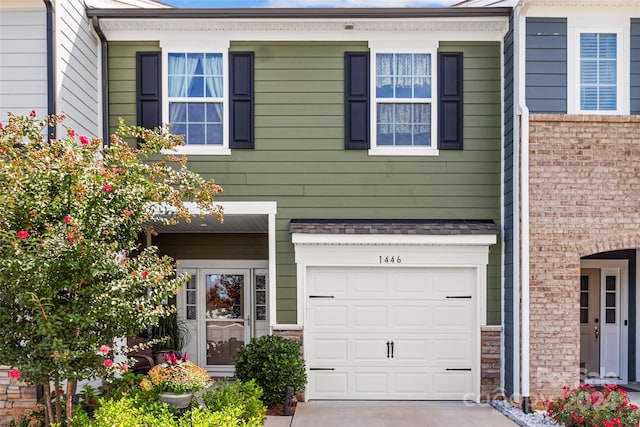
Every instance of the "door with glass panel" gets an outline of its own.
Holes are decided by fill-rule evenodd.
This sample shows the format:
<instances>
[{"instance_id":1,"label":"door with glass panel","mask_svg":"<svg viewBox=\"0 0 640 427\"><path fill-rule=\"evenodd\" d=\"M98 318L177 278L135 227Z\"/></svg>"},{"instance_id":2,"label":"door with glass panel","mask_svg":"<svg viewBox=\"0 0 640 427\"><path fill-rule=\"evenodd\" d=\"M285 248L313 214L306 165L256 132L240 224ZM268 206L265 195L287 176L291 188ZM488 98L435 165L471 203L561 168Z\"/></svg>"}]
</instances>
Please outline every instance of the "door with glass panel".
<instances>
[{"instance_id":1,"label":"door with glass panel","mask_svg":"<svg viewBox=\"0 0 640 427\"><path fill-rule=\"evenodd\" d=\"M207 368L220 371L233 370L234 364L234 357L238 348L249 340L251 333L250 305L250 282L251 278L249 270L236 270L222 271L204 270L200 273L202 278L201 295L202 306L204 310L204 326L201 330L200 350Z\"/></svg>"},{"instance_id":2,"label":"door with glass panel","mask_svg":"<svg viewBox=\"0 0 640 427\"><path fill-rule=\"evenodd\" d=\"M189 333L189 339L184 350L188 352L190 360L205 368L214 375L232 375L234 370L234 358L238 347L247 342L251 337L269 334L269 298L268 271L261 262L246 261L234 262L243 266L234 265L229 268L208 268L205 261L182 261L178 272L190 274L190 278L177 297L178 316Z\"/></svg>"}]
</instances>

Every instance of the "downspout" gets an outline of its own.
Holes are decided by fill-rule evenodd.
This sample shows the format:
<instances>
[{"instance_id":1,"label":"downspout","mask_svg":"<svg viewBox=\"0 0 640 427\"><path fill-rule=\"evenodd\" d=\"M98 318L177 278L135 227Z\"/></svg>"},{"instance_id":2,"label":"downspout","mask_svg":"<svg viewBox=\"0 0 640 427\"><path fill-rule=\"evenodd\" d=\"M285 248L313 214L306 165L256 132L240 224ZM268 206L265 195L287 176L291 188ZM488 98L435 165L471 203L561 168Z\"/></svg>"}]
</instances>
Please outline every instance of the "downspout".
<instances>
[{"instance_id":1,"label":"downspout","mask_svg":"<svg viewBox=\"0 0 640 427\"><path fill-rule=\"evenodd\" d=\"M54 40L55 36L54 29L54 12L52 0L43 0L46 8L46 39L47 61L47 114L52 115L56 114L56 79L55 56L55 45ZM51 140L56 138L56 126L48 126L47 140Z\"/></svg>"},{"instance_id":2,"label":"downspout","mask_svg":"<svg viewBox=\"0 0 640 427\"><path fill-rule=\"evenodd\" d=\"M102 133L103 145L109 146L110 142L109 136L108 95L108 74L107 51L107 39L100 26L99 17L95 16L91 18L93 28L100 39L101 51L101 95L102 103Z\"/></svg>"},{"instance_id":3,"label":"downspout","mask_svg":"<svg viewBox=\"0 0 640 427\"><path fill-rule=\"evenodd\" d=\"M526 0L520 0L516 8L517 26L518 24L517 63L518 72L513 74L518 78L516 87L518 91L518 107L520 118L520 165L521 229L521 337L521 382L522 410L526 413L532 413L530 394L530 275L529 264L530 260L529 243L529 152L529 111L526 105L525 85L526 43L526 26L525 17L529 6Z\"/></svg>"}]
</instances>

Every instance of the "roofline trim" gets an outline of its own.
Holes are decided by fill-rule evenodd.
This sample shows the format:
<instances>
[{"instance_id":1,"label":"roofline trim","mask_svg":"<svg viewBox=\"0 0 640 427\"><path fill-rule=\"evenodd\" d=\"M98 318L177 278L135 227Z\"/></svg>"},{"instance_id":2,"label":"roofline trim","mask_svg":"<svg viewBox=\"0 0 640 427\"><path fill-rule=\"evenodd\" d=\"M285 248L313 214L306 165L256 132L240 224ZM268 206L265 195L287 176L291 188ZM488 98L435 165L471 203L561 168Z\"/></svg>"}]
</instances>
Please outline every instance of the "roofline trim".
<instances>
[{"instance_id":1,"label":"roofline trim","mask_svg":"<svg viewBox=\"0 0 640 427\"><path fill-rule=\"evenodd\" d=\"M213 9L206 8L164 9L111 9L87 8L87 14L89 18L96 17L103 19L115 18L122 19L278 19L383 19L406 18L459 18L482 17L499 17L510 16L512 8L508 7L482 8L478 7L471 7L467 8L235 8Z\"/></svg>"}]
</instances>

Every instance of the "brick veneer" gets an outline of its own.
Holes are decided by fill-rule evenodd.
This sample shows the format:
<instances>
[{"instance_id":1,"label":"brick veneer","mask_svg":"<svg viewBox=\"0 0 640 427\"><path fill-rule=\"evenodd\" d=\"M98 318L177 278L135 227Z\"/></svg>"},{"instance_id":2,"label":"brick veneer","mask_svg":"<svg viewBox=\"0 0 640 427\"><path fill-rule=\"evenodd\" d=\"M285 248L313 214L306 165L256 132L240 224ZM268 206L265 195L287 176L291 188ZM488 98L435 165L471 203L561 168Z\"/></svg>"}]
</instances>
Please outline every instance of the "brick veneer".
<instances>
[{"instance_id":1,"label":"brick veneer","mask_svg":"<svg viewBox=\"0 0 640 427\"><path fill-rule=\"evenodd\" d=\"M557 397L563 385L576 386L579 381L579 289L580 257L605 251L640 247L640 116L550 115L533 113L530 117L529 181L530 187L530 373L531 396L534 405L543 399Z\"/></svg>"},{"instance_id":2,"label":"brick veneer","mask_svg":"<svg viewBox=\"0 0 640 427\"><path fill-rule=\"evenodd\" d=\"M501 384L501 347L502 327L498 326L485 326L481 328L481 401L488 401L502 398L504 393Z\"/></svg>"},{"instance_id":3,"label":"brick veneer","mask_svg":"<svg viewBox=\"0 0 640 427\"><path fill-rule=\"evenodd\" d=\"M36 392L35 387L27 386L18 379L11 378L9 375L10 367L4 366L0 366L0 427L8 426L11 420L25 412L26 410L34 408L36 404Z\"/></svg>"}]
</instances>

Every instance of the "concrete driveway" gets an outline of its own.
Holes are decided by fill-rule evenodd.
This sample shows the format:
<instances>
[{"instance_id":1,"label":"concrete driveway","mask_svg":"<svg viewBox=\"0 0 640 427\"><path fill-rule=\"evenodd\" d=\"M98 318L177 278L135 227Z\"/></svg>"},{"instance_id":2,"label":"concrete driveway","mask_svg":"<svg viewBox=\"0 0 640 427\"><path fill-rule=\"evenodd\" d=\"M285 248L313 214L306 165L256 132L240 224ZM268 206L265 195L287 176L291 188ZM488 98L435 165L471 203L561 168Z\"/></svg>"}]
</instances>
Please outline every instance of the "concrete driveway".
<instances>
[{"instance_id":1,"label":"concrete driveway","mask_svg":"<svg viewBox=\"0 0 640 427\"><path fill-rule=\"evenodd\" d=\"M503 427L515 427L515 423L486 404L480 404L446 401L419 401L403 402L381 401L311 401L298 404L290 427L401 427L452 427L476 427L480 426Z\"/></svg>"}]
</instances>

